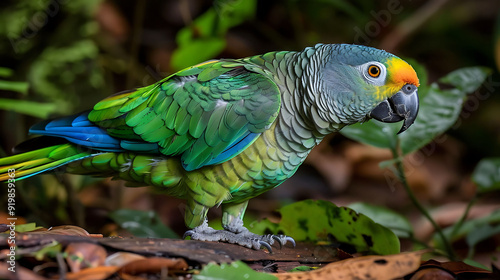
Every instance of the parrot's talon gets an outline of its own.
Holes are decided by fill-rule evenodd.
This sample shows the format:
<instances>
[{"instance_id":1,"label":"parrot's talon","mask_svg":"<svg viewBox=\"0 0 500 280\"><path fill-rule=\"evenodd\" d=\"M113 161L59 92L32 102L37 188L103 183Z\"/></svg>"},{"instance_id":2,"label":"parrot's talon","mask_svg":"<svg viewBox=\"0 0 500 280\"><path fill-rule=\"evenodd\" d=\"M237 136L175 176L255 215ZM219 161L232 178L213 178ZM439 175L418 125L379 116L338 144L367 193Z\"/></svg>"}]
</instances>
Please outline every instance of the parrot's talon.
<instances>
[{"instance_id":1,"label":"parrot's talon","mask_svg":"<svg viewBox=\"0 0 500 280\"><path fill-rule=\"evenodd\" d=\"M277 236L278 235L274 235L273 234L272 239L276 240L279 244L280 245L280 249L289 242L292 243L293 247L297 246L293 238L290 237L285 235L281 235Z\"/></svg>"},{"instance_id":2,"label":"parrot's talon","mask_svg":"<svg viewBox=\"0 0 500 280\"><path fill-rule=\"evenodd\" d=\"M283 243L281 236L272 235L271 237L276 241L277 241L277 242L279 245L280 250L281 250L283 246L286 242L286 239Z\"/></svg>"},{"instance_id":3,"label":"parrot's talon","mask_svg":"<svg viewBox=\"0 0 500 280\"><path fill-rule=\"evenodd\" d=\"M286 236L285 239L285 245L287 241L291 243L292 243L294 249L296 247L296 243L294 239L292 237Z\"/></svg>"},{"instance_id":4,"label":"parrot's talon","mask_svg":"<svg viewBox=\"0 0 500 280\"><path fill-rule=\"evenodd\" d=\"M187 238L185 237L190 237L196 232L192 230L189 230L185 232L182 238L183 239Z\"/></svg>"},{"instance_id":5,"label":"parrot's talon","mask_svg":"<svg viewBox=\"0 0 500 280\"><path fill-rule=\"evenodd\" d=\"M271 246L268 242L263 241L259 241L259 245L260 243L261 247L265 247L269 252L270 253L272 254L273 252Z\"/></svg>"}]
</instances>

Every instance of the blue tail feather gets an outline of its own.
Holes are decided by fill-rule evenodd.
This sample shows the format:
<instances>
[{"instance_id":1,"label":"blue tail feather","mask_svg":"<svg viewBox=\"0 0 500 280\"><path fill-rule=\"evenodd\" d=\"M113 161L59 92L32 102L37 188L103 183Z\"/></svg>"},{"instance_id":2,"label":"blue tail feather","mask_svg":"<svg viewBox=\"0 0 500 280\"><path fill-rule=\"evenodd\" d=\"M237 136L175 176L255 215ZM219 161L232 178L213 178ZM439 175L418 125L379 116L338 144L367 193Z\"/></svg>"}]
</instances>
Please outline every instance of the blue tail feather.
<instances>
[{"instance_id":1,"label":"blue tail feather","mask_svg":"<svg viewBox=\"0 0 500 280\"><path fill-rule=\"evenodd\" d=\"M138 151L139 152L158 152L158 145L155 143L141 142L137 141L123 140L110 136L105 129L102 128L89 121L88 117L89 111L87 111L82 113L53 120L40 122L29 129L29 133L33 134L58 137L64 138L70 142L85 147L96 150L110 152Z\"/></svg>"}]
</instances>

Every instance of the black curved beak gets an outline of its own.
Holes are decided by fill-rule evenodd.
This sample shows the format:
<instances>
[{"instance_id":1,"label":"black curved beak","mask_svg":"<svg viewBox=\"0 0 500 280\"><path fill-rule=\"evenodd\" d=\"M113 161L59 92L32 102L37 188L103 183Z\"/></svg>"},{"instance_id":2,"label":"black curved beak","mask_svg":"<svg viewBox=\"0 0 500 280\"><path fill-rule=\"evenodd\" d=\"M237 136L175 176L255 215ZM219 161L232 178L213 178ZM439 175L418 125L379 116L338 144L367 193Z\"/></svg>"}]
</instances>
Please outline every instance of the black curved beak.
<instances>
[{"instance_id":1,"label":"black curved beak","mask_svg":"<svg viewBox=\"0 0 500 280\"><path fill-rule=\"evenodd\" d=\"M418 114L419 107L418 88L412 84L406 84L394 95L381 103L370 112L369 117L373 118L380 121L388 123L398 122L404 120L403 125L398 134L402 133L410 127L414 122Z\"/></svg>"}]
</instances>

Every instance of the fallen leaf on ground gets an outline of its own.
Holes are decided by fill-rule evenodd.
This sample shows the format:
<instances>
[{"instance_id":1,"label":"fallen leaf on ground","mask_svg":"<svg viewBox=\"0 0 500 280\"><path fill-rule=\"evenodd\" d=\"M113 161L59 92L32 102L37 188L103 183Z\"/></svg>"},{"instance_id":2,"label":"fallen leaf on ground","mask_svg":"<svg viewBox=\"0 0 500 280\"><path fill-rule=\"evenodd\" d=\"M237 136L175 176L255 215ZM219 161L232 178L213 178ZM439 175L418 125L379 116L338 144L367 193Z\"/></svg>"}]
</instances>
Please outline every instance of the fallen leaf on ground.
<instances>
[{"instance_id":1,"label":"fallen leaf on ground","mask_svg":"<svg viewBox=\"0 0 500 280\"><path fill-rule=\"evenodd\" d=\"M448 280L454 280L456 279L453 275L446 271L442 269L436 268L428 268L417 271L410 279L411 280L424 280L428 279L433 280L431 279Z\"/></svg>"},{"instance_id":2,"label":"fallen leaf on ground","mask_svg":"<svg viewBox=\"0 0 500 280\"><path fill-rule=\"evenodd\" d=\"M95 280L106 279L119 270L119 267L111 266L99 266L101 267L96 267L83 269L76 273L70 272L65 275L65 279L70 280Z\"/></svg>"},{"instance_id":3,"label":"fallen leaf on ground","mask_svg":"<svg viewBox=\"0 0 500 280\"><path fill-rule=\"evenodd\" d=\"M20 279L41 280L47 280L48 278L43 277L35 273L29 269L19 266L14 267L15 272L8 270L11 266L7 263L2 261L1 263L0 261L0 279Z\"/></svg>"},{"instance_id":4,"label":"fallen leaf on ground","mask_svg":"<svg viewBox=\"0 0 500 280\"><path fill-rule=\"evenodd\" d=\"M444 279L442 280L451 279L499 279L492 275L491 271L472 266L460 261L441 262L431 259L421 264L419 270L412 276L411 280L430 279ZM429 278L434 275L437 278Z\"/></svg>"},{"instance_id":5,"label":"fallen leaf on ground","mask_svg":"<svg viewBox=\"0 0 500 280\"><path fill-rule=\"evenodd\" d=\"M50 229L44 228L38 229L30 232L30 233L37 234L58 234L65 235L86 236L90 236L90 235L86 230L82 228L77 226L68 225L65 225L61 226L57 226L49 228Z\"/></svg>"},{"instance_id":6,"label":"fallen leaf on ground","mask_svg":"<svg viewBox=\"0 0 500 280\"><path fill-rule=\"evenodd\" d=\"M88 243L70 243L65 250L66 255L66 260L72 272L78 272L82 269L90 267L96 267L104 265L106 259L107 253L105 249L101 246L96 244Z\"/></svg>"},{"instance_id":7,"label":"fallen leaf on ground","mask_svg":"<svg viewBox=\"0 0 500 280\"><path fill-rule=\"evenodd\" d=\"M143 259L147 258L143 256L138 254L126 252L117 252L113 254L108 256L105 261L105 265L110 266L117 266L121 267L133 261L140 260L138 259Z\"/></svg>"},{"instance_id":8,"label":"fallen leaf on ground","mask_svg":"<svg viewBox=\"0 0 500 280\"><path fill-rule=\"evenodd\" d=\"M160 272L164 269L176 271L183 270L187 270L188 266L184 259L173 259L157 257L150 257L152 258L141 259L133 261L120 268L119 273L133 274L150 273L156 273Z\"/></svg>"}]
</instances>

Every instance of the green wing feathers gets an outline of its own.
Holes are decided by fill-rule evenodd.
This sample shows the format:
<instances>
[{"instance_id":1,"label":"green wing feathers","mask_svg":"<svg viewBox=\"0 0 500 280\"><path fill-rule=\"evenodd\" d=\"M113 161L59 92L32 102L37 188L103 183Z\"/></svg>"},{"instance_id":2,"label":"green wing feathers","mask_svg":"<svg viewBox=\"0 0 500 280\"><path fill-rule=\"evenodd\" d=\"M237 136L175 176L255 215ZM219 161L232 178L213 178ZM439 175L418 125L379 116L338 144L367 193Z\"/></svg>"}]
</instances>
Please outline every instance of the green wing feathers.
<instances>
[{"instance_id":1,"label":"green wing feathers","mask_svg":"<svg viewBox=\"0 0 500 280\"><path fill-rule=\"evenodd\" d=\"M208 62L185 69L153 85L130 92L116 95L99 102L89 114L89 120L106 129L110 135L121 139L140 140L158 144L160 153L170 156L180 155L183 166L188 171L197 169L203 166L223 162L237 155L249 145L272 124L278 115L281 101L277 85L265 76L248 70L243 62L218 60Z\"/></svg>"}]
</instances>

